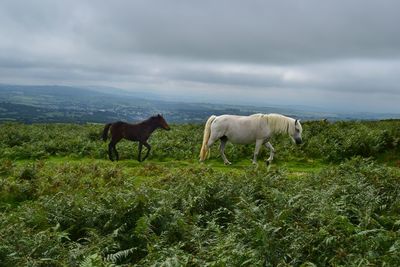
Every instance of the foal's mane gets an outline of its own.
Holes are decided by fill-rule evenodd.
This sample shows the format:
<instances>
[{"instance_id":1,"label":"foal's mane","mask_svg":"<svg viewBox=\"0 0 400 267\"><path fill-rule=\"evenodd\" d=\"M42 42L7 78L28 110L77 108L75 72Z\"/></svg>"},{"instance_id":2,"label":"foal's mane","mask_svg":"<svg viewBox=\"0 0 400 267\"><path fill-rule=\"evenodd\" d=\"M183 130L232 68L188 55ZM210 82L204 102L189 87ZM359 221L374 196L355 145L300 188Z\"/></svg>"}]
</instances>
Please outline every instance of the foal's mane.
<instances>
[{"instance_id":1,"label":"foal's mane","mask_svg":"<svg viewBox=\"0 0 400 267\"><path fill-rule=\"evenodd\" d=\"M267 121L267 124L271 131L278 133L283 133L294 134L295 130L295 120L289 117L279 114L263 114L261 117Z\"/></svg>"},{"instance_id":2,"label":"foal's mane","mask_svg":"<svg viewBox=\"0 0 400 267\"><path fill-rule=\"evenodd\" d=\"M156 115L154 116L152 116L147 119L140 122L137 124L153 124L153 122L159 117Z\"/></svg>"}]
</instances>

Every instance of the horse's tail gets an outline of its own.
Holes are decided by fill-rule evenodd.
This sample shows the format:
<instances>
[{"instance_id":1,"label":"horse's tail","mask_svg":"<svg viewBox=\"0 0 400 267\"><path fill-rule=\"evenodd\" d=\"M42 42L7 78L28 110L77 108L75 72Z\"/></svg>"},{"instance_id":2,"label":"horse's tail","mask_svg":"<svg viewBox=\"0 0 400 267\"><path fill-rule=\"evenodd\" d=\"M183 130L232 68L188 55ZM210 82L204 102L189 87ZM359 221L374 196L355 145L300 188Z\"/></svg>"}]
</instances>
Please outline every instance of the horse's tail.
<instances>
[{"instance_id":1,"label":"horse's tail","mask_svg":"<svg viewBox=\"0 0 400 267\"><path fill-rule=\"evenodd\" d=\"M109 123L105 125L102 136L103 141L106 141L108 136L108 132L110 127L112 124L113 123Z\"/></svg>"},{"instance_id":2,"label":"horse's tail","mask_svg":"<svg viewBox=\"0 0 400 267\"><path fill-rule=\"evenodd\" d=\"M214 120L215 120L216 116L215 115L211 115L213 116L210 116L205 125L203 137L203 141L202 146L200 152L200 161L204 161L209 155L209 150L207 144L209 140L211 132L211 125Z\"/></svg>"}]
</instances>

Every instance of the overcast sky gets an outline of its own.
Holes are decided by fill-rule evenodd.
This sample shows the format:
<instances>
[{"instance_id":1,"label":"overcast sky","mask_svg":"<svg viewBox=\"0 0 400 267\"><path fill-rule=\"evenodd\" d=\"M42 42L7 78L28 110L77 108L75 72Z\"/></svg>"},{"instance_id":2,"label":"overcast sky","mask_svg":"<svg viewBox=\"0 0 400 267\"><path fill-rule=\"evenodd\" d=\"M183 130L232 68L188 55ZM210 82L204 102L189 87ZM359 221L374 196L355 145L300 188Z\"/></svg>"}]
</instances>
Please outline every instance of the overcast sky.
<instances>
[{"instance_id":1,"label":"overcast sky","mask_svg":"<svg viewBox=\"0 0 400 267\"><path fill-rule=\"evenodd\" d=\"M199 1L179 0L110 1L68 0L1 0L0 5L0 83L15 84L37 84L93 86L107 86L160 94L166 97L198 102L269 105L301 105L321 107L335 111L400 112L400 0L337 0L325 1L317 0L235 1L203 0Z\"/></svg>"}]
</instances>

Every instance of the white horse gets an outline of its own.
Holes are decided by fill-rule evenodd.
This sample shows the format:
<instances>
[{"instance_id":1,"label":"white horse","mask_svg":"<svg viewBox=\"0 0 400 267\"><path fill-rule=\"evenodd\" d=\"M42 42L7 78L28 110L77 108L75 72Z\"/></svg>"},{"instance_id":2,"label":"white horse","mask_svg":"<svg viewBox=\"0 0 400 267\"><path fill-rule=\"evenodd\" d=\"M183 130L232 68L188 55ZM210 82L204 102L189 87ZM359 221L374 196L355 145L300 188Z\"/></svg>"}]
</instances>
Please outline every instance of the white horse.
<instances>
[{"instance_id":1,"label":"white horse","mask_svg":"<svg viewBox=\"0 0 400 267\"><path fill-rule=\"evenodd\" d=\"M205 125L202 147L200 153L200 161L204 161L209 155L209 148L219 139L221 140L220 147L220 152L223 160L226 165L231 164L226 157L224 152L226 143L229 141L235 144L248 144L255 143L254 157L251 163L256 164L257 160L257 156L263 143L270 151L270 156L265 163L269 164L273 159L275 150L269 141L270 137L276 133L288 133L296 144L302 144L302 127L299 120L288 117L278 114L254 114L249 116L223 115L219 116L211 115Z\"/></svg>"}]
</instances>

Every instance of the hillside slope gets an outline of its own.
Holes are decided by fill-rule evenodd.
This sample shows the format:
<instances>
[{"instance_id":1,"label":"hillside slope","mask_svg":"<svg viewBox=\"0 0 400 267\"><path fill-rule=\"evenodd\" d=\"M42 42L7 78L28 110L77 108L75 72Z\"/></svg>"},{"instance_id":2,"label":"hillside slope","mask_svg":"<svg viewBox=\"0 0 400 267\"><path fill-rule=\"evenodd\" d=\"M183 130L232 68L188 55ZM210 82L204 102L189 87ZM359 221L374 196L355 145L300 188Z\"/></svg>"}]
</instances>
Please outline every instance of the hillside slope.
<instances>
[{"instance_id":1,"label":"hillside slope","mask_svg":"<svg viewBox=\"0 0 400 267\"><path fill-rule=\"evenodd\" d=\"M252 146L228 146L226 154L234 164L228 167L223 165L215 145L210 160L201 165L197 159L202 137L202 125L173 125L171 132L156 131L150 140L153 150L148 160L141 164L136 161L137 145L126 140L117 145L122 161L114 162L107 160L107 143L100 140L102 125L52 124L38 124L30 125L10 123L0 125L0 266L151 266L156 265L189 266L301 266L356 266L377 265L396 266L400 259L400 141L400 121L383 121L379 122L340 122L332 124L321 122L304 123L304 145L296 146L285 136L278 136L271 141L277 150L275 161L268 168L261 160L267 156L263 149L258 166L251 165Z\"/></svg>"}]
</instances>

